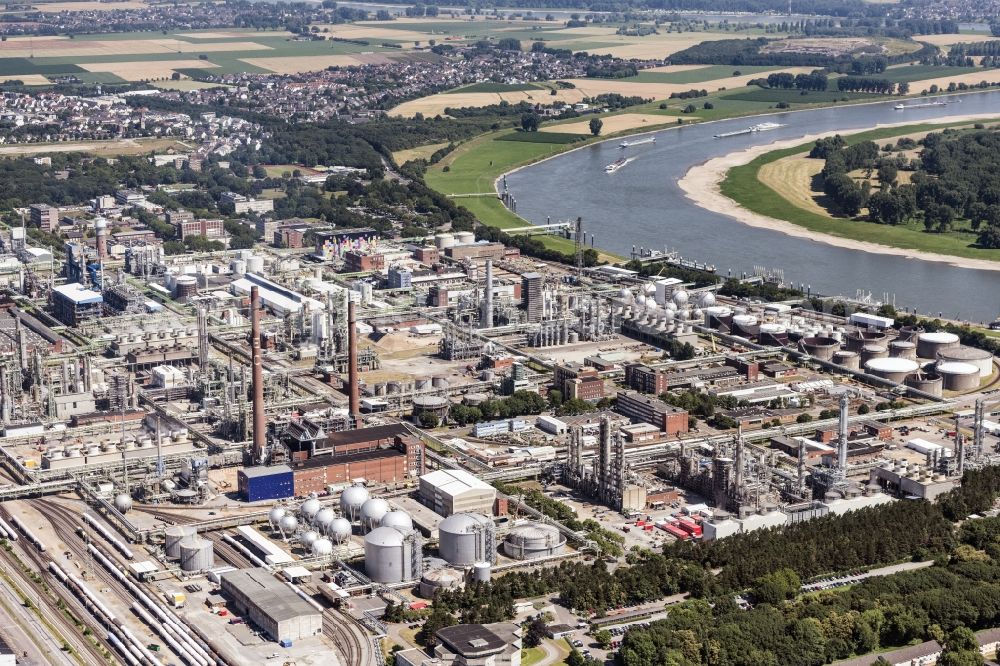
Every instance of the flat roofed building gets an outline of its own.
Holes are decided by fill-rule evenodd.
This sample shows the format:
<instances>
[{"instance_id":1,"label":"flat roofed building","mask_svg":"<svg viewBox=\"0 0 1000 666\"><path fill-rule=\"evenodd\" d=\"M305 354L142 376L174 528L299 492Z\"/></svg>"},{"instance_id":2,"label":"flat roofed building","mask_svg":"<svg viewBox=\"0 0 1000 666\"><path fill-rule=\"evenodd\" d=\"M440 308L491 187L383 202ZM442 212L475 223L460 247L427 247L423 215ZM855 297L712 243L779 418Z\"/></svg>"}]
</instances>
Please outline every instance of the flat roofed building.
<instances>
[{"instance_id":1,"label":"flat roofed building","mask_svg":"<svg viewBox=\"0 0 1000 666\"><path fill-rule=\"evenodd\" d=\"M221 576L221 591L232 600L232 605L240 614L245 614L250 621L262 629L275 641L295 641L322 633L322 614L313 606L298 596L292 588L275 578L271 572L264 568L253 568L228 572Z\"/></svg>"},{"instance_id":2,"label":"flat roofed building","mask_svg":"<svg viewBox=\"0 0 1000 666\"><path fill-rule=\"evenodd\" d=\"M618 395L615 409L620 413L636 421L646 422L658 427L670 436L688 432L688 411L668 404L657 398L631 391L620 391Z\"/></svg>"},{"instance_id":3,"label":"flat roofed building","mask_svg":"<svg viewBox=\"0 0 1000 666\"><path fill-rule=\"evenodd\" d=\"M420 477L419 496L421 501L441 515L447 517L454 513L469 512L492 516L496 497L496 488L463 470L437 470Z\"/></svg>"}]
</instances>

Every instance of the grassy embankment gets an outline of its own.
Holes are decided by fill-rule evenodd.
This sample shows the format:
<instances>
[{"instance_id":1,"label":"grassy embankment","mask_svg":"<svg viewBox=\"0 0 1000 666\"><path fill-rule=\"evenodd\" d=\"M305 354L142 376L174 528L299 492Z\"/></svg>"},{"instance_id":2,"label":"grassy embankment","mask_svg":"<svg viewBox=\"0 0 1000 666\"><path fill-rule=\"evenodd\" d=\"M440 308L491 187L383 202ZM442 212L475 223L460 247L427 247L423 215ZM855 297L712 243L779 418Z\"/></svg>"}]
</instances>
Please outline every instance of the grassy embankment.
<instances>
[{"instance_id":1,"label":"grassy embankment","mask_svg":"<svg viewBox=\"0 0 1000 666\"><path fill-rule=\"evenodd\" d=\"M976 237L965 225L960 225L959 230L947 233L932 233L925 231L922 222L912 221L905 225L893 226L877 224L849 218L838 218L804 209L775 191L760 180L759 173L761 168L780 159L801 153L811 147L811 142L763 154L746 165L732 168L721 185L721 192L745 208L761 215L790 222L815 232L888 246L967 258L993 260L1000 259L998 251L973 247ZM877 141L910 134L945 129L949 124L925 123L899 127L877 129L845 137L849 144L870 140Z\"/></svg>"}]
</instances>

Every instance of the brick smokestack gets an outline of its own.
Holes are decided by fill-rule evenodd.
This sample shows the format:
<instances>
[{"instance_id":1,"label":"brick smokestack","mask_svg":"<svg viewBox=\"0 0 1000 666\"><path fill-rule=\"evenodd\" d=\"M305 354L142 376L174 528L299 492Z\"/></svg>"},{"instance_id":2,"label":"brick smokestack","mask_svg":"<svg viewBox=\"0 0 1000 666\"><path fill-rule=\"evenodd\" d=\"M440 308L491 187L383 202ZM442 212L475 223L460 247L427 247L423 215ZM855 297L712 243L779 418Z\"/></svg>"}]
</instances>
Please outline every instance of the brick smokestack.
<instances>
[{"instance_id":1,"label":"brick smokestack","mask_svg":"<svg viewBox=\"0 0 1000 666\"><path fill-rule=\"evenodd\" d=\"M357 333L356 326L356 306L353 300L349 300L348 307L348 355L349 409L351 417L356 427L360 427L361 423L360 416L360 408L358 366Z\"/></svg>"},{"instance_id":2,"label":"brick smokestack","mask_svg":"<svg viewBox=\"0 0 1000 666\"><path fill-rule=\"evenodd\" d=\"M266 417L265 413L260 321L261 311L259 291L258 286L251 286L251 344L252 380L253 436L253 458L256 463L263 460L266 443Z\"/></svg>"}]
</instances>

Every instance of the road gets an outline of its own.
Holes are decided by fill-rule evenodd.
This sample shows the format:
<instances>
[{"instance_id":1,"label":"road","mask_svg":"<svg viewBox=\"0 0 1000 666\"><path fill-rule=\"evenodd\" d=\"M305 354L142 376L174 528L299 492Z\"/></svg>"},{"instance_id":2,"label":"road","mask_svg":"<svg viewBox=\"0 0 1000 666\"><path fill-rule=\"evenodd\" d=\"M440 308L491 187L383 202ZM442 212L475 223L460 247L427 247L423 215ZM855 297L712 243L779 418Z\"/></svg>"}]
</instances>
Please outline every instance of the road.
<instances>
[{"instance_id":1,"label":"road","mask_svg":"<svg viewBox=\"0 0 1000 666\"><path fill-rule=\"evenodd\" d=\"M61 649L61 644L38 619L33 613L22 605L20 597L5 580L0 580L0 633L9 646L18 653L17 664L33 665L76 666L75 662Z\"/></svg>"}]
</instances>

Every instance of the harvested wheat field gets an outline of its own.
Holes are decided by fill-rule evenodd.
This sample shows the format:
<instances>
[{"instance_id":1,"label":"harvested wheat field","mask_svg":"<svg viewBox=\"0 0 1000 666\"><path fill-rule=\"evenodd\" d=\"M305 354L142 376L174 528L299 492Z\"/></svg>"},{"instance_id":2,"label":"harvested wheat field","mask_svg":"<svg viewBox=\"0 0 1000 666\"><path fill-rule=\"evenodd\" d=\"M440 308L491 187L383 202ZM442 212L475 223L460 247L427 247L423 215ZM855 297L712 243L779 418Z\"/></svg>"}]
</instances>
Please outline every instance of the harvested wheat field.
<instances>
[{"instance_id":1,"label":"harvested wheat field","mask_svg":"<svg viewBox=\"0 0 1000 666\"><path fill-rule=\"evenodd\" d=\"M397 165L401 165L411 160L422 159L428 159L437 151L447 146L448 142L442 142L394 152L393 159Z\"/></svg>"},{"instance_id":2,"label":"harvested wheat field","mask_svg":"<svg viewBox=\"0 0 1000 666\"><path fill-rule=\"evenodd\" d=\"M110 11L128 9L140 9L148 7L148 4L139 0L127 0L118 2L102 2L92 1L70 2L37 3L33 5L35 9L44 13L56 13L66 11L70 12L87 11Z\"/></svg>"},{"instance_id":3,"label":"harvested wheat field","mask_svg":"<svg viewBox=\"0 0 1000 666\"><path fill-rule=\"evenodd\" d=\"M25 85L48 85L52 83L45 76L37 74L24 74L22 75L6 75L0 76L0 82L15 81L20 81Z\"/></svg>"},{"instance_id":4,"label":"harvested wheat field","mask_svg":"<svg viewBox=\"0 0 1000 666\"><path fill-rule=\"evenodd\" d=\"M387 64L398 58L400 54L376 54L348 54L321 56L293 56L262 58L242 58L241 61L280 74L292 74L302 72L317 71L336 66L344 67L374 64Z\"/></svg>"},{"instance_id":5,"label":"harvested wheat field","mask_svg":"<svg viewBox=\"0 0 1000 666\"><path fill-rule=\"evenodd\" d=\"M83 63L78 65L89 72L109 72L129 81L170 78L176 69L208 69L218 67L213 63L202 60L171 60L167 61L139 61L123 62Z\"/></svg>"},{"instance_id":6,"label":"harvested wheat field","mask_svg":"<svg viewBox=\"0 0 1000 666\"><path fill-rule=\"evenodd\" d=\"M758 179L791 203L800 208L822 215L829 215L828 211L817 202L818 198L824 196L823 192L812 190L812 179L824 168L824 161L820 159L809 159L806 152L788 156L762 166L758 173Z\"/></svg>"},{"instance_id":7,"label":"harvested wheat field","mask_svg":"<svg viewBox=\"0 0 1000 666\"><path fill-rule=\"evenodd\" d=\"M617 79L570 79L569 82L575 85L586 96L594 96L599 94L615 92L625 95L634 95L656 99L663 99L669 97L670 93L687 91L693 89L703 89L710 92L725 88L738 88L745 87L750 80L760 77L760 73L743 75L703 81L696 83L655 83L633 82ZM808 73L814 68L806 67L792 67L776 70L793 74Z\"/></svg>"},{"instance_id":8,"label":"harvested wheat field","mask_svg":"<svg viewBox=\"0 0 1000 666\"><path fill-rule=\"evenodd\" d=\"M176 36L191 39L218 39L251 38L254 33L240 32L206 31L202 32L176 33ZM283 31L269 31L265 34L271 38L284 36L289 37L293 34Z\"/></svg>"},{"instance_id":9,"label":"harvested wheat field","mask_svg":"<svg viewBox=\"0 0 1000 666\"><path fill-rule=\"evenodd\" d=\"M83 152L98 155L133 155L157 151L164 151L170 148L186 149L184 145L172 138L140 138L136 139L120 139L104 141L86 141L51 143L43 144L39 143L29 144L0 146L0 157L15 157L29 155L74 152Z\"/></svg>"},{"instance_id":10,"label":"harvested wheat field","mask_svg":"<svg viewBox=\"0 0 1000 666\"><path fill-rule=\"evenodd\" d=\"M652 114L627 113L618 115L601 118L603 123L602 134L606 135L622 131L667 124L675 124L676 120L672 116ZM589 120L564 124L547 124L543 127L546 132L577 134L590 134Z\"/></svg>"},{"instance_id":11,"label":"harvested wheat field","mask_svg":"<svg viewBox=\"0 0 1000 666\"><path fill-rule=\"evenodd\" d=\"M559 41L559 48L571 48L575 50L585 50L589 53L597 55L610 55L623 58L650 59L662 59L672 54L703 42L734 38L733 33L670 33L640 37L617 35L599 36L599 42L610 44L614 42L621 42L619 44L589 48L585 45L593 39Z\"/></svg>"},{"instance_id":12,"label":"harvested wheat field","mask_svg":"<svg viewBox=\"0 0 1000 666\"><path fill-rule=\"evenodd\" d=\"M409 117L419 112L427 116L433 116L445 113L445 108L482 107L497 104L504 101L514 104L524 101L535 103L551 104L557 101L573 104L581 101L585 95L579 90L557 90L557 95L551 95L547 90L515 91L499 93L442 93L407 102L396 107L389 112L392 115Z\"/></svg>"},{"instance_id":13,"label":"harvested wheat field","mask_svg":"<svg viewBox=\"0 0 1000 666\"><path fill-rule=\"evenodd\" d=\"M914 35L913 39L917 41L929 43L941 47L948 47L955 44L960 43L982 42L995 40L998 38L987 34L939 34L937 35Z\"/></svg>"},{"instance_id":14,"label":"harvested wheat field","mask_svg":"<svg viewBox=\"0 0 1000 666\"><path fill-rule=\"evenodd\" d=\"M642 69L642 73L650 72L655 73L672 73L688 71L700 69L707 69L710 65L686 64L682 65L668 65L650 68Z\"/></svg>"},{"instance_id":15,"label":"harvested wheat field","mask_svg":"<svg viewBox=\"0 0 1000 666\"><path fill-rule=\"evenodd\" d=\"M86 56L91 57L179 53L199 53L237 51L264 51L273 50L268 46L251 42L192 43L170 38L154 39L80 41L49 37L32 40L31 44L24 40L10 40L0 43L0 57L32 57L37 58L52 57Z\"/></svg>"},{"instance_id":16,"label":"harvested wheat field","mask_svg":"<svg viewBox=\"0 0 1000 666\"><path fill-rule=\"evenodd\" d=\"M991 83L1000 83L1000 70L981 70L966 74L941 77L910 82L910 92L919 92L929 89L931 85L937 85L943 92L952 81L957 84L962 83L970 85L978 84L983 81Z\"/></svg>"}]
</instances>

